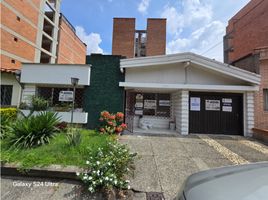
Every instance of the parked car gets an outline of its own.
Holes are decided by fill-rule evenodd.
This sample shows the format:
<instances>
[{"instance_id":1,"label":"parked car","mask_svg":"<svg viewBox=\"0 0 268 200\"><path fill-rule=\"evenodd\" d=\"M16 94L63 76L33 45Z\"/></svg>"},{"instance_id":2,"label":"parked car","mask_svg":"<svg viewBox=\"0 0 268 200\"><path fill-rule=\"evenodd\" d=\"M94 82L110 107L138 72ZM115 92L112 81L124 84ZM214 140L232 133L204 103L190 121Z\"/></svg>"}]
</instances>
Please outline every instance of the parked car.
<instances>
[{"instance_id":1,"label":"parked car","mask_svg":"<svg viewBox=\"0 0 268 200\"><path fill-rule=\"evenodd\" d=\"M188 177L181 189L181 191L175 199L180 200L268 200L268 162L259 162L261 163L256 163L241 165L218 168L200 172L194 174Z\"/></svg>"}]
</instances>

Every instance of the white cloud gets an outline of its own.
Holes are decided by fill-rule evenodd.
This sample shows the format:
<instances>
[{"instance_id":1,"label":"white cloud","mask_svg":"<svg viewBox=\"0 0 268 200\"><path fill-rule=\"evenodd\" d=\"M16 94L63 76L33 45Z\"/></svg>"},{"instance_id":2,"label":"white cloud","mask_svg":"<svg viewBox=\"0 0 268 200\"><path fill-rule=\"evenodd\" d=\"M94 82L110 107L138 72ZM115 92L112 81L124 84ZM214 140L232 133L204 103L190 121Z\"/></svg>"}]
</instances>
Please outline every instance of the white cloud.
<instances>
[{"instance_id":1,"label":"white cloud","mask_svg":"<svg viewBox=\"0 0 268 200\"><path fill-rule=\"evenodd\" d=\"M167 33L171 36L167 44L167 53L175 53L189 51L200 54L206 53L203 55L215 59L222 61L223 52L222 48L222 44L223 36L225 32L225 24L218 20L213 19L213 14L212 5L209 0L178 0L176 6L166 5L161 15L161 17L167 18ZM212 50L206 51L211 48Z\"/></svg>"},{"instance_id":2,"label":"white cloud","mask_svg":"<svg viewBox=\"0 0 268 200\"><path fill-rule=\"evenodd\" d=\"M151 0L141 0L141 1L138 5L138 11L142 14L147 14L147 10L149 6Z\"/></svg>"},{"instance_id":3,"label":"white cloud","mask_svg":"<svg viewBox=\"0 0 268 200\"><path fill-rule=\"evenodd\" d=\"M87 54L96 53L103 53L103 49L99 46L102 41L100 34L96 33L93 33L87 34L84 28L80 26L77 26L75 27L77 36L85 43L86 43L87 47Z\"/></svg>"}]
</instances>

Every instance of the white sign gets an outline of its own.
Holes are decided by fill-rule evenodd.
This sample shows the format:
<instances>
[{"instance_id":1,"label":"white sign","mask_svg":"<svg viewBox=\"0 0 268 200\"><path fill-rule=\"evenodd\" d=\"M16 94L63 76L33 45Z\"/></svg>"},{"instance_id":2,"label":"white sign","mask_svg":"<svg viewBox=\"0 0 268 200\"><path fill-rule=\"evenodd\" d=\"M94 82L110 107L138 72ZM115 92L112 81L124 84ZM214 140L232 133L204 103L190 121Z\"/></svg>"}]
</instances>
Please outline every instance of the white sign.
<instances>
[{"instance_id":1,"label":"white sign","mask_svg":"<svg viewBox=\"0 0 268 200\"><path fill-rule=\"evenodd\" d=\"M222 101L224 103L232 103L232 99L228 98L223 98Z\"/></svg>"},{"instance_id":2,"label":"white sign","mask_svg":"<svg viewBox=\"0 0 268 200\"><path fill-rule=\"evenodd\" d=\"M143 115L143 110L135 110L135 115Z\"/></svg>"},{"instance_id":3,"label":"white sign","mask_svg":"<svg viewBox=\"0 0 268 200\"><path fill-rule=\"evenodd\" d=\"M143 103L141 102L136 102L135 107L136 108L143 108Z\"/></svg>"},{"instance_id":4,"label":"white sign","mask_svg":"<svg viewBox=\"0 0 268 200\"><path fill-rule=\"evenodd\" d=\"M220 111L220 100L206 100L205 103L206 110L216 111Z\"/></svg>"},{"instance_id":5,"label":"white sign","mask_svg":"<svg viewBox=\"0 0 268 200\"><path fill-rule=\"evenodd\" d=\"M170 105L170 100L159 100L159 106L165 106L169 107Z\"/></svg>"},{"instance_id":6,"label":"white sign","mask_svg":"<svg viewBox=\"0 0 268 200\"><path fill-rule=\"evenodd\" d=\"M190 110L193 111L200 111L200 98L198 97L191 97L190 100Z\"/></svg>"},{"instance_id":7,"label":"white sign","mask_svg":"<svg viewBox=\"0 0 268 200\"><path fill-rule=\"evenodd\" d=\"M156 109L156 100L144 100L144 109Z\"/></svg>"},{"instance_id":8,"label":"white sign","mask_svg":"<svg viewBox=\"0 0 268 200\"><path fill-rule=\"evenodd\" d=\"M225 112L232 112L232 106L222 106L222 111Z\"/></svg>"},{"instance_id":9,"label":"white sign","mask_svg":"<svg viewBox=\"0 0 268 200\"><path fill-rule=\"evenodd\" d=\"M136 100L143 100L143 95L141 94L137 94L136 96Z\"/></svg>"},{"instance_id":10,"label":"white sign","mask_svg":"<svg viewBox=\"0 0 268 200\"><path fill-rule=\"evenodd\" d=\"M59 101L61 101L72 102L73 100L73 91L60 91L59 96Z\"/></svg>"}]
</instances>

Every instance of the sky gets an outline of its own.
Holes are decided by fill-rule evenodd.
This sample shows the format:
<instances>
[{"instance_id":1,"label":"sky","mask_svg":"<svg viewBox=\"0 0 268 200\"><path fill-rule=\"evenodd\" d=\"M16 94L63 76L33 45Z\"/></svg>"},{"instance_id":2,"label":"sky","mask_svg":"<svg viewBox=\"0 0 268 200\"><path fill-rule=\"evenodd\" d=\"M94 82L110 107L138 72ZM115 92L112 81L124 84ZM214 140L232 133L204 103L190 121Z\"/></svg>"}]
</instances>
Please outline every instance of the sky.
<instances>
[{"instance_id":1,"label":"sky","mask_svg":"<svg viewBox=\"0 0 268 200\"><path fill-rule=\"evenodd\" d=\"M146 24L147 18L167 18L167 33L166 54L185 52L193 52L219 61L223 61L223 37L225 34L225 29L228 23L228 20L251 0L226 0L222 1L216 0L74 0L61 0L61 11L76 29L76 32L80 39L87 44L87 54L96 53L111 54L112 44L112 29L114 17L132 17L136 18L136 29L146 29Z\"/></svg>"}]
</instances>

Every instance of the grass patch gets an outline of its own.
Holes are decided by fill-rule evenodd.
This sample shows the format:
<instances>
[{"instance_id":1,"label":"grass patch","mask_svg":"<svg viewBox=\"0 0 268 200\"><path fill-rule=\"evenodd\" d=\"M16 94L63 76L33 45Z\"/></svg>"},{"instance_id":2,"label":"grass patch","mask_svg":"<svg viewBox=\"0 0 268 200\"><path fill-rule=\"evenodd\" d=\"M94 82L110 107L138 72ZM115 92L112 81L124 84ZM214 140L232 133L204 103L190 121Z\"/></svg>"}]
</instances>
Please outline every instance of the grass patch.
<instances>
[{"instance_id":1,"label":"grass patch","mask_svg":"<svg viewBox=\"0 0 268 200\"><path fill-rule=\"evenodd\" d=\"M35 166L41 167L46 166L53 164L63 165L61 166L73 165L81 167L85 167L85 162L87 159L90 152L96 152L99 147L106 148L109 141L113 139L112 137L104 134L102 136L94 131L88 130L83 130L81 133L82 136L80 145L74 146L67 145L66 140L66 133L61 133L57 134L55 138L51 140L51 144L42 145L42 146L30 149L19 149L11 148L3 139L1 142L1 161L11 163L15 163L19 164L22 169L26 169Z\"/></svg>"}]
</instances>

